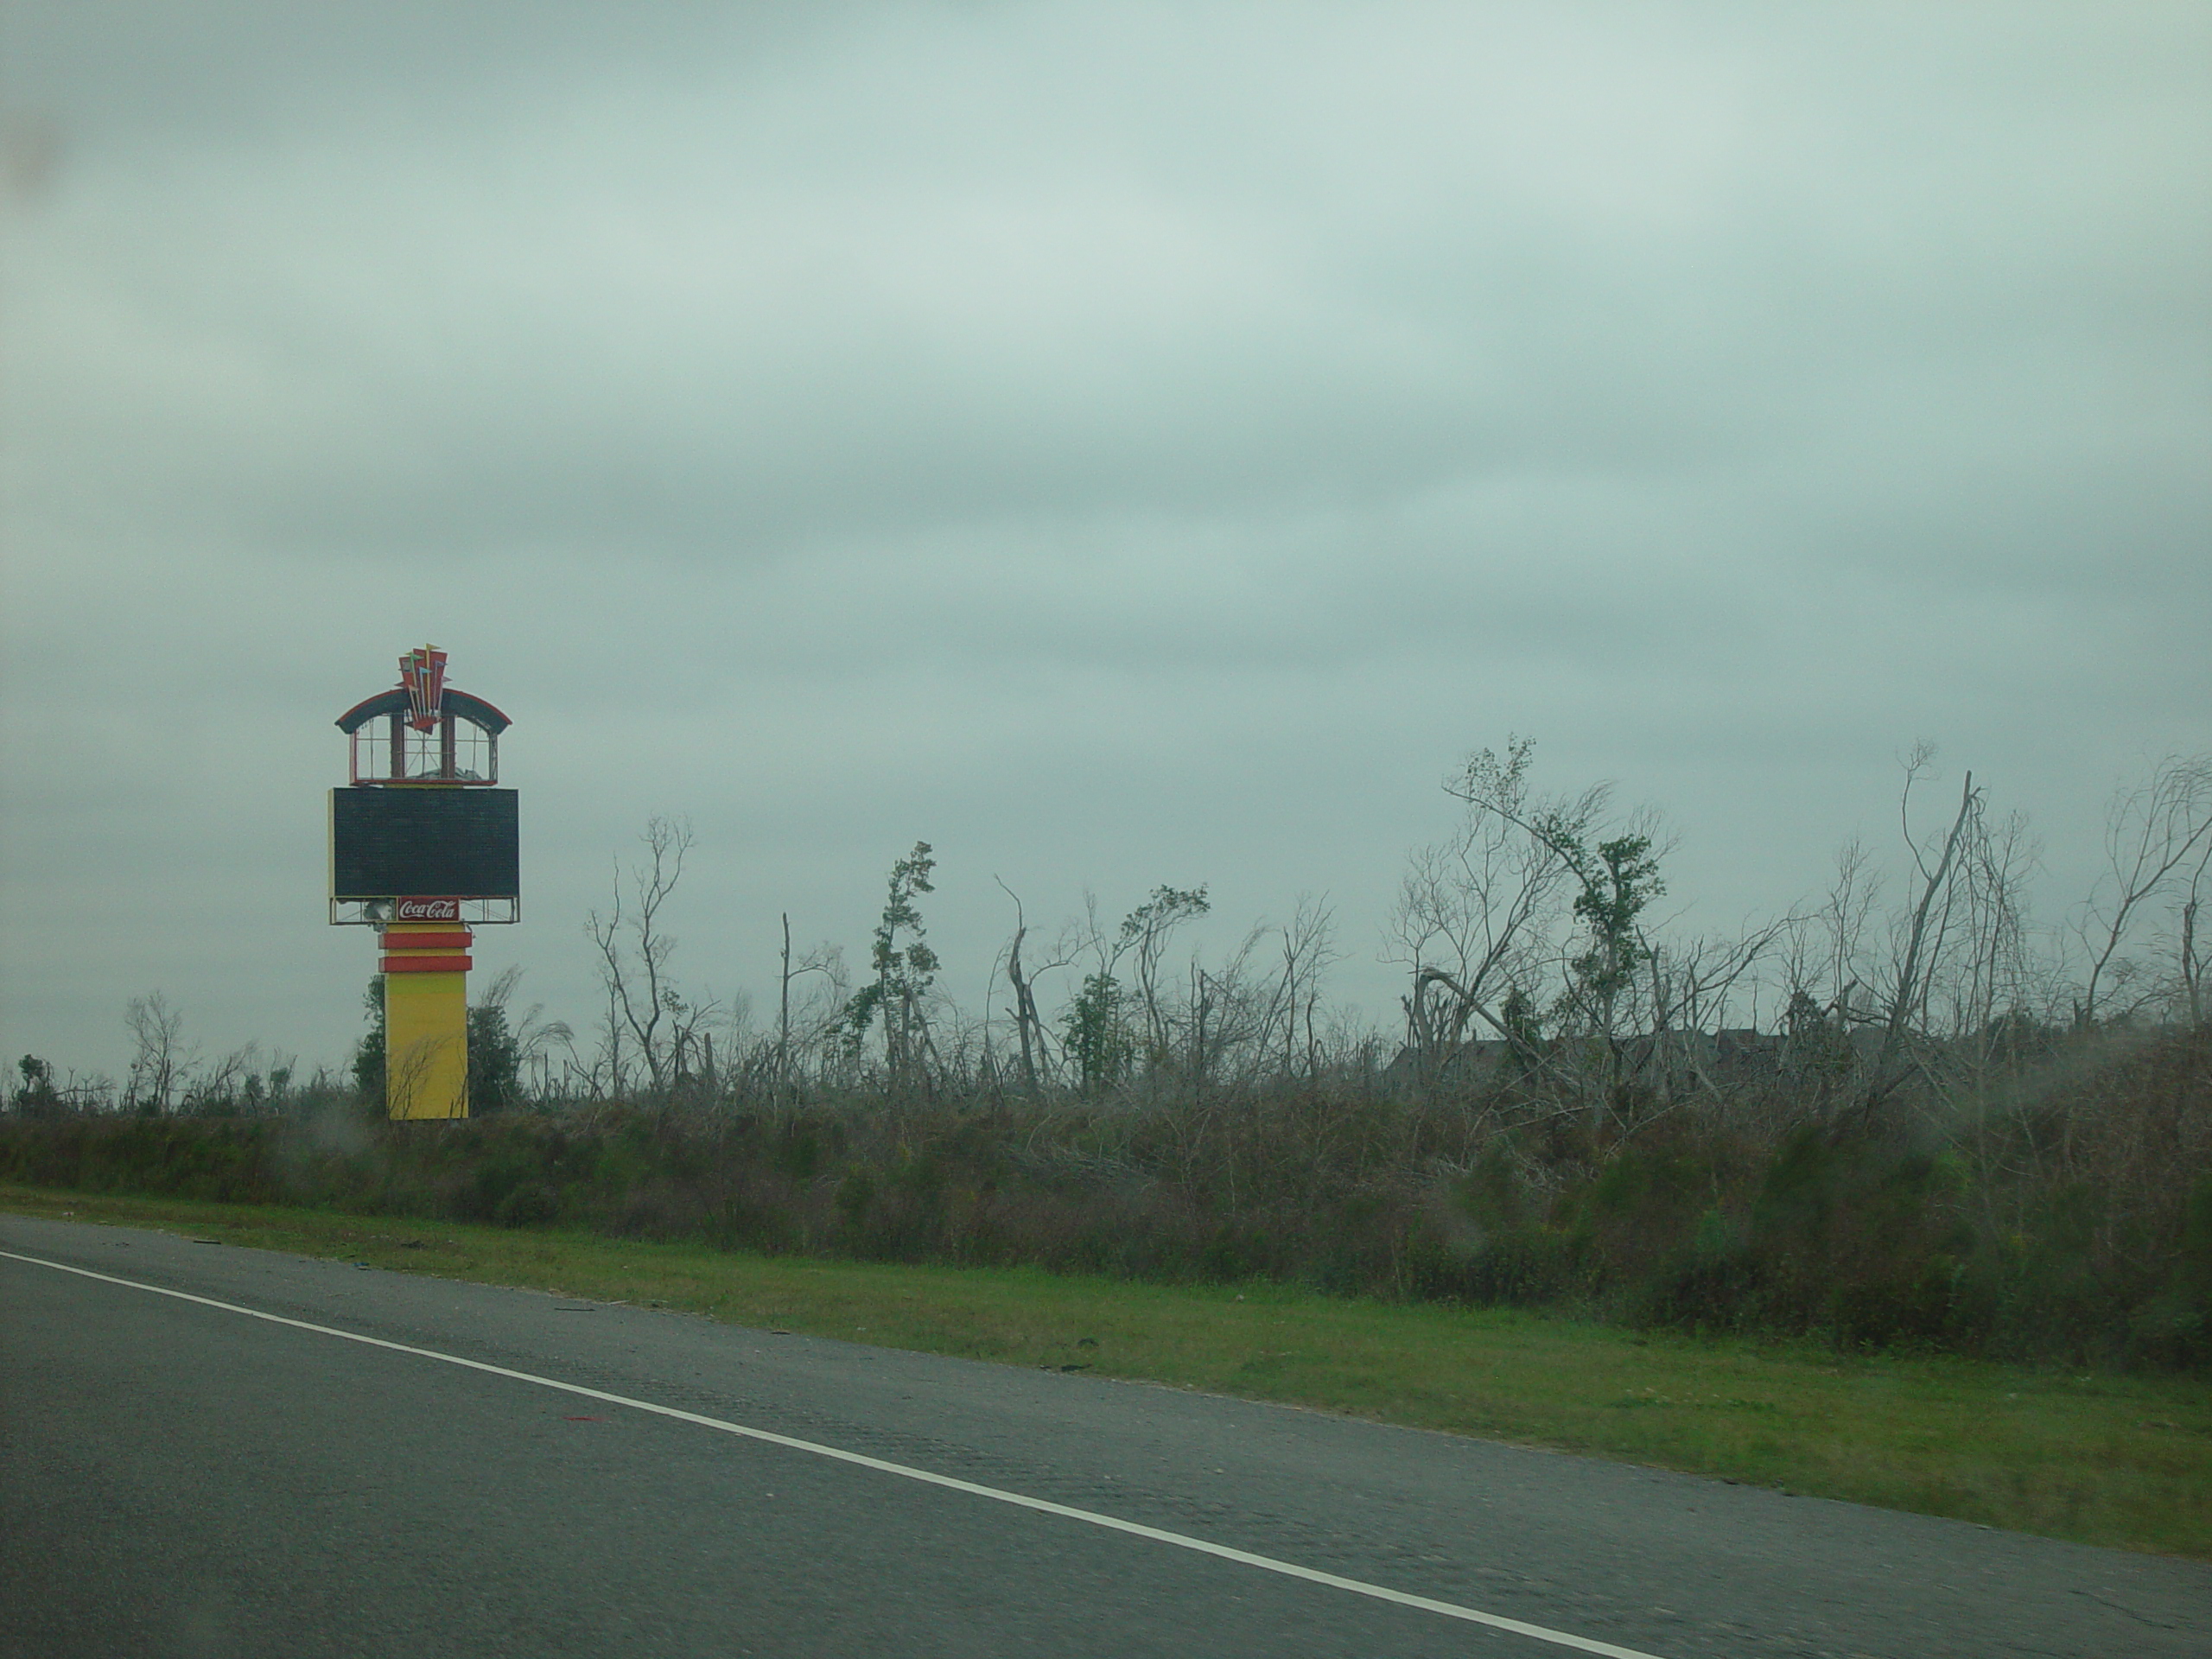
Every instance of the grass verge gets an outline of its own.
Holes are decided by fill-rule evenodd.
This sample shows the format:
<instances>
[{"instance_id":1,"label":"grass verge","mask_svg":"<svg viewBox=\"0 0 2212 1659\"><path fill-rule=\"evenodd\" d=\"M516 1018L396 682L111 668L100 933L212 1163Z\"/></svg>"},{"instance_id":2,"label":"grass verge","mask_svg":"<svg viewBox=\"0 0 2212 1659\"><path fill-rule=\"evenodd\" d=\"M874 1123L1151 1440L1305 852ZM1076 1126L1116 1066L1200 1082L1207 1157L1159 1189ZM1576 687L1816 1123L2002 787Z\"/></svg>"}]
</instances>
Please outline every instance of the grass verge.
<instances>
[{"instance_id":1,"label":"grass verge","mask_svg":"<svg viewBox=\"0 0 2212 1659\"><path fill-rule=\"evenodd\" d=\"M892 1347L1166 1383L1446 1432L1508 1440L2105 1545L2212 1560L2212 1386L2196 1378L2030 1370L1949 1357L1846 1357L1808 1344L1649 1335L1541 1314L1332 1300L1273 1285L1166 1287L1017 1270L974 1270L776 1258L567 1233L0 1186L0 1210L149 1227L436 1276L691 1311L724 1320Z\"/></svg>"}]
</instances>

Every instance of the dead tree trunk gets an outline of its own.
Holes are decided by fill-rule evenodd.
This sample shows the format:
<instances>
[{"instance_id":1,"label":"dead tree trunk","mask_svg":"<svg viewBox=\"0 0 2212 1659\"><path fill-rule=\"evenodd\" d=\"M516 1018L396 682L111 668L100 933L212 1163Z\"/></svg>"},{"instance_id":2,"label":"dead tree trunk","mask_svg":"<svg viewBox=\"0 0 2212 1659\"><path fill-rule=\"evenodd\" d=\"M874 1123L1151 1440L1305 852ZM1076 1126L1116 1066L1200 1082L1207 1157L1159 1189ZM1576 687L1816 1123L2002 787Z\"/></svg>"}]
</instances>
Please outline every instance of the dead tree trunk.
<instances>
[{"instance_id":1,"label":"dead tree trunk","mask_svg":"<svg viewBox=\"0 0 2212 1659\"><path fill-rule=\"evenodd\" d=\"M790 1073L790 993L791 976L791 933L787 912L781 912L782 940L778 1038L774 1091L777 1098L781 1098L788 1084Z\"/></svg>"},{"instance_id":2,"label":"dead tree trunk","mask_svg":"<svg viewBox=\"0 0 2212 1659\"><path fill-rule=\"evenodd\" d=\"M1873 1085L1878 1093L1887 1093L1898 1074L1894 1071L1913 1014L1925 999L1924 981L1932 974L1933 958L1927 937L1929 918L1947 884L1961 844L1973 820L1978 803L1969 771L1966 775L1960 806L1939 859L1932 872L1923 862L1923 890L1912 917L1891 995Z\"/></svg>"}]
</instances>

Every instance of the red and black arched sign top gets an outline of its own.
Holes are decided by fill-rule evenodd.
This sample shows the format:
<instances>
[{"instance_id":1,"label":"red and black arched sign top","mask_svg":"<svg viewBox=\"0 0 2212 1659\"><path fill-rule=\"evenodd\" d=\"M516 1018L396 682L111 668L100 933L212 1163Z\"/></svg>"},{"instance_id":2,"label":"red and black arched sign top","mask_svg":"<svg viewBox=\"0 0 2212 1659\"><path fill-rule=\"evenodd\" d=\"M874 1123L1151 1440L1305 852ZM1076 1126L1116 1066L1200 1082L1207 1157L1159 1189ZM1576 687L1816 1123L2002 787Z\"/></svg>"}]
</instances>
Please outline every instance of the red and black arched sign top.
<instances>
[{"instance_id":1,"label":"red and black arched sign top","mask_svg":"<svg viewBox=\"0 0 2212 1659\"><path fill-rule=\"evenodd\" d=\"M472 722L494 735L502 733L512 721L490 702L453 688L444 688L442 696L442 711ZM340 730L350 734L371 720L397 713L406 714L410 707L410 690L403 683L363 701L340 716L335 723Z\"/></svg>"}]
</instances>

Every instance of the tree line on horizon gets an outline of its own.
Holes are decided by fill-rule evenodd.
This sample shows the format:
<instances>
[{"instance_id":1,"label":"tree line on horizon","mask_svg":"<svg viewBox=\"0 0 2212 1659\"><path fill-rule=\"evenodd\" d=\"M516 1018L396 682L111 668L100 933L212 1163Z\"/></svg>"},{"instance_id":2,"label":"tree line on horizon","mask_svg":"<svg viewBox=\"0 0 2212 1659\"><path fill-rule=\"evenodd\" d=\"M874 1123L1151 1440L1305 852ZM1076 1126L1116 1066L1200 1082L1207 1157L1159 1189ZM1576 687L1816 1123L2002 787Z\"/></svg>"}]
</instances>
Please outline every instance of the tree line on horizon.
<instances>
[{"instance_id":1,"label":"tree line on horizon","mask_svg":"<svg viewBox=\"0 0 2212 1659\"><path fill-rule=\"evenodd\" d=\"M1534 744L1520 737L1472 754L1444 783L1462 810L1448 834L1409 853L1382 950L1407 975L1395 1029L1363 1026L1325 1001L1326 973L1342 957L1332 907L1302 895L1284 923L1255 925L1216 963L1170 954L1184 928L1211 911L1206 887L1159 886L1117 920L1102 917L1095 897L1049 936L1033 931L1020 896L980 1015L944 994L923 911L937 861L925 841L893 862L864 967L856 974L834 944L794 952L786 914L772 1015L756 1022L751 1000L693 992L678 976L670 915L696 843L687 823L655 815L604 909L586 918L603 1002L587 1033L514 1003L519 973L501 975L470 1012L472 1102L478 1111L624 1100L663 1105L798 1097L811 1090L931 1097L989 1093L1143 1100L1166 1090L1333 1083L1433 1095L1494 1088L1506 1076L1605 1122L1629 1124L1769 1071L1786 1071L1833 1107L1914 1091L1961 1098L2075 1033L2202 1024L2208 945L2197 921L2212 868L2212 756L2164 757L2109 799L2101 875L2063 923L2038 925L2028 904L2038 848L2023 814L1996 812L1970 774L1930 812L1935 752L1923 742L1904 759L1895 868L1858 841L1838 850L1826 889L1785 914L1726 935L1681 933L1656 915L1675 839L1649 810L1618 810L1609 785L1545 794L1534 784ZM16 1111L270 1111L298 1093L381 1090L381 1001L372 982L368 1031L345 1067L298 1078L296 1064L248 1046L203 1062L163 992L131 999L124 1014L132 1056L124 1077L57 1076L48 1061L24 1055L8 1102ZM1759 1032L1748 1012L1760 1002L1782 1013Z\"/></svg>"}]
</instances>

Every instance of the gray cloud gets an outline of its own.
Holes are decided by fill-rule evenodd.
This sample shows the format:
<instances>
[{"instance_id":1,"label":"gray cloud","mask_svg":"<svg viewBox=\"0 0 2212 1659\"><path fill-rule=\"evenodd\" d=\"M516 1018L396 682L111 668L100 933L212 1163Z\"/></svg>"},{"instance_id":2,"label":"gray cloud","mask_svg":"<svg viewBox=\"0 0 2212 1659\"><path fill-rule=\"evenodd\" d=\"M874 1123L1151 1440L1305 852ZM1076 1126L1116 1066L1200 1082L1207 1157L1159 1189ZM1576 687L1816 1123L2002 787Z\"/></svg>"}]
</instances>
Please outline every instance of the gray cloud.
<instances>
[{"instance_id":1,"label":"gray cloud","mask_svg":"<svg viewBox=\"0 0 2212 1659\"><path fill-rule=\"evenodd\" d=\"M321 790L343 761L328 720L423 636L451 646L460 682L510 707L530 829L530 923L486 946L572 1016L589 1003L578 921L645 810L690 810L702 832L686 961L727 987L759 977L777 912L858 945L887 859L922 835L944 860L939 937L979 990L1009 880L1039 912L1208 879L1237 921L1329 888L1356 953L1343 987L1381 1015L1395 993L1369 947L1403 848L1445 822L1435 779L1461 749L1531 730L1561 781L1611 774L1683 827L1675 886L1714 918L1789 901L1847 833L1885 834L1895 750L1927 732L2045 825L2054 907L2079 886L2100 797L2130 752L2208 742L2203 171L2212 140L2200 10L2071 9L1071 8L19 8L7 95L63 135L56 170L7 226L5 676L0 1043L111 1065L122 998L163 984L219 1042L255 1035L334 1054L367 957L317 929Z\"/></svg>"}]
</instances>

